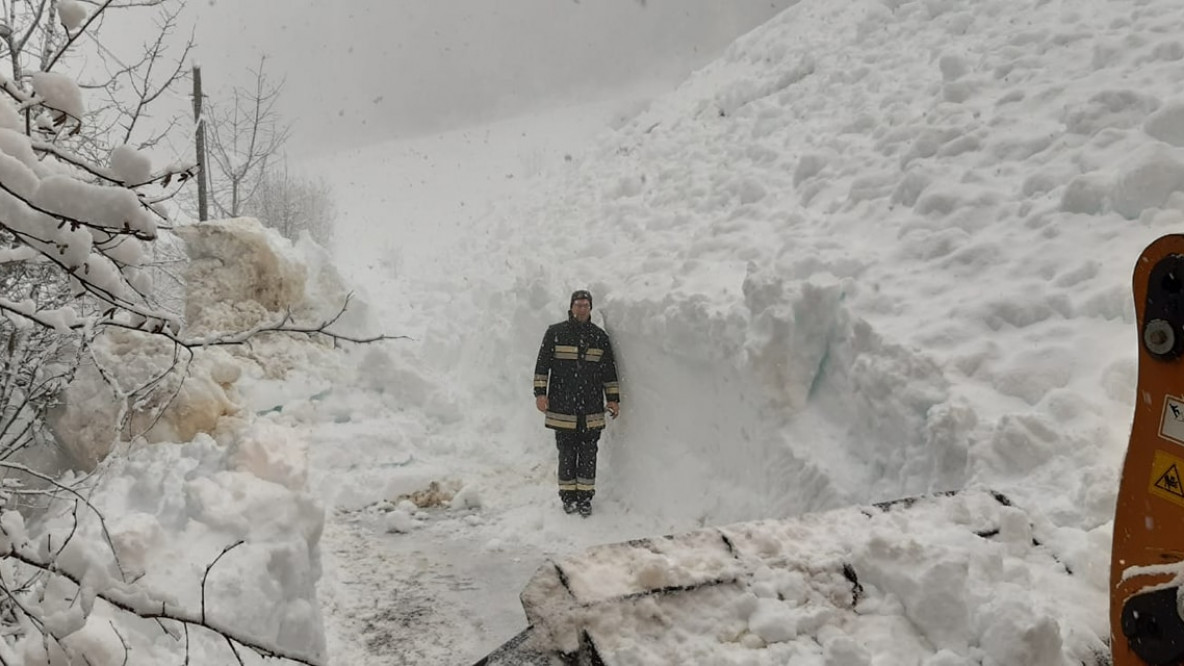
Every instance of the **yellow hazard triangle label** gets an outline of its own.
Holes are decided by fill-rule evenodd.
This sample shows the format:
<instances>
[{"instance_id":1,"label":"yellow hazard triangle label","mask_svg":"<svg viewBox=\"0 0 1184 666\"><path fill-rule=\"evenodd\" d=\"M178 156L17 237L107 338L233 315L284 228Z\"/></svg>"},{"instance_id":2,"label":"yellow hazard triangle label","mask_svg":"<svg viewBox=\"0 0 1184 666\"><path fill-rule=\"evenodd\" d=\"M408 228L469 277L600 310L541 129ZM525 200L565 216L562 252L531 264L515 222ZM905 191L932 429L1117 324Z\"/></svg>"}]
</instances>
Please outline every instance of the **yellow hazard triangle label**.
<instances>
[{"instance_id":1,"label":"yellow hazard triangle label","mask_svg":"<svg viewBox=\"0 0 1184 666\"><path fill-rule=\"evenodd\" d=\"M1151 485L1148 491L1152 494L1184 506L1184 483L1180 472L1184 469L1184 459L1156 450L1150 475Z\"/></svg>"}]
</instances>

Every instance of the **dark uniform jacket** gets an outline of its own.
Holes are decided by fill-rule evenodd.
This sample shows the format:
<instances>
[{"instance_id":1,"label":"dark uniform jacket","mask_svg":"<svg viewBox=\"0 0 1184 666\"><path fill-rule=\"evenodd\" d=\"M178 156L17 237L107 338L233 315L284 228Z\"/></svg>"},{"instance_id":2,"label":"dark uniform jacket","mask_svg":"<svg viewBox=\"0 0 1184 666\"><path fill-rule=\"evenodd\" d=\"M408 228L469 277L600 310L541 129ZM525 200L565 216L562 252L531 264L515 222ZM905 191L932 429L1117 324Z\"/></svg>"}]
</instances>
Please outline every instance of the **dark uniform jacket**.
<instances>
[{"instance_id":1,"label":"dark uniform jacket","mask_svg":"<svg viewBox=\"0 0 1184 666\"><path fill-rule=\"evenodd\" d=\"M551 325L544 335L535 367L534 396L549 396L545 424L547 428L564 431L599 430L605 427L604 401L619 402L619 385L613 352L608 335L592 322L582 323L570 316L567 321Z\"/></svg>"}]
</instances>

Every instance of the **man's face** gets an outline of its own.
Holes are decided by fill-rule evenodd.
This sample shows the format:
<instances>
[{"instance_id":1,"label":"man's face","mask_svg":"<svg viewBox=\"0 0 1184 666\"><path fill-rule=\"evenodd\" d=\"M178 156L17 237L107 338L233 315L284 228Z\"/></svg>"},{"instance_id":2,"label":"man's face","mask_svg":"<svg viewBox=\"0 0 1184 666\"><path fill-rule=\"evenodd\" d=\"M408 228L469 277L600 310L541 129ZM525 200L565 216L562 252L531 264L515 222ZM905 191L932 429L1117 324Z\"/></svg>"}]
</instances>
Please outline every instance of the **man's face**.
<instances>
[{"instance_id":1,"label":"man's face","mask_svg":"<svg viewBox=\"0 0 1184 666\"><path fill-rule=\"evenodd\" d=\"M572 302L571 307L572 313L576 320L582 323L587 322L590 318L590 314L592 307L590 302L585 299L579 299Z\"/></svg>"}]
</instances>

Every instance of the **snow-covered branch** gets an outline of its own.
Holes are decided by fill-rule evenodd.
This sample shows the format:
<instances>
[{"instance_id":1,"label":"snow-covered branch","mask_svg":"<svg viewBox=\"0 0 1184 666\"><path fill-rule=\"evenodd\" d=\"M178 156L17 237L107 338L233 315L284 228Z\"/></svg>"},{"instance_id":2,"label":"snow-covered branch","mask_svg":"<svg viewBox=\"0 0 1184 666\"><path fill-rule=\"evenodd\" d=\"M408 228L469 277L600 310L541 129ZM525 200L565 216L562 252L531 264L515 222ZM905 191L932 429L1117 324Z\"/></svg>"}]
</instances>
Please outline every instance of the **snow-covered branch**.
<instances>
[{"instance_id":1,"label":"snow-covered branch","mask_svg":"<svg viewBox=\"0 0 1184 666\"><path fill-rule=\"evenodd\" d=\"M204 604L200 611L192 611L180 608L171 608L167 602L154 599L138 588L112 583L107 589L95 590L83 574L74 573L54 560L40 555L32 542L16 542L0 520L0 557L17 561L26 566L72 583L80 595L101 600L119 610L144 619L178 623L187 628L201 628L223 637L237 657L237 647L244 647L265 658L278 659L308 666L321 666L321 662L309 656L287 652L258 639L240 632L237 628L209 619ZM46 635L59 643L67 634L60 635L45 623L45 619L33 607L21 606L25 614L43 627ZM9 591L10 598L18 602L22 601Z\"/></svg>"},{"instance_id":2,"label":"snow-covered branch","mask_svg":"<svg viewBox=\"0 0 1184 666\"><path fill-rule=\"evenodd\" d=\"M150 619L183 643L188 663L190 634L211 636L241 663L246 652L302 664L316 664L318 657L283 648L285 638L265 640L219 617L216 572L239 553L231 546L211 561L200 581L201 601L177 602L151 594L145 581L127 578L103 517L82 488L86 478L68 478L26 462L56 455L69 447L68 437L49 427L51 415L78 403L63 399L86 377L111 388L98 402L113 401L110 428L95 439L120 442L169 426L171 400L200 382L189 375L193 363L225 352L200 348L244 344L259 335L285 333L363 344L397 336L357 336L337 330L351 299L347 298L333 316L297 315L285 303L262 309L268 316L235 323L218 333L186 333L181 304L158 261L162 253L179 251L182 245L163 205L195 176L195 160L180 154L166 167L155 166L143 148L180 123L144 128L149 108L181 79L192 37L175 61L165 55L183 1L170 0L156 33L135 57L121 57L97 39L104 14L119 8L166 7L164 0L29 0L0 3L0 56L10 64L11 75L0 74L0 666L34 663L111 663L77 634L103 621L89 621L97 600L116 610L110 642L126 656L144 628L135 618ZM129 369L95 351L113 339L129 345L151 345L165 366ZM257 187L256 174L287 135L285 131L256 131L243 192ZM259 129L275 101L260 68L254 109L240 109ZM22 508L37 505L41 537L27 535ZM80 86L78 67L99 79ZM86 105L86 93L100 97L99 111Z\"/></svg>"},{"instance_id":3,"label":"snow-covered branch","mask_svg":"<svg viewBox=\"0 0 1184 666\"><path fill-rule=\"evenodd\" d=\"M348 310L352 294L346 297L333 316L325 320L309 325L303 325L295 322L292 313L288 311L272 319L245 330L232 333L195 337L184 337L166 328L154 332L185 348L194 349L204 347L241 345L248 343L251 339L267 333L282 333L323 336L334 341L367 344L386 340L409 339L408 336L400 336L381 334L370 336L355 336L336 331L332 328ZM136 330L145 330L140 326L135 326L115 320L105 320L98 323L103 326Z\"/></svg>"}]
</instances>

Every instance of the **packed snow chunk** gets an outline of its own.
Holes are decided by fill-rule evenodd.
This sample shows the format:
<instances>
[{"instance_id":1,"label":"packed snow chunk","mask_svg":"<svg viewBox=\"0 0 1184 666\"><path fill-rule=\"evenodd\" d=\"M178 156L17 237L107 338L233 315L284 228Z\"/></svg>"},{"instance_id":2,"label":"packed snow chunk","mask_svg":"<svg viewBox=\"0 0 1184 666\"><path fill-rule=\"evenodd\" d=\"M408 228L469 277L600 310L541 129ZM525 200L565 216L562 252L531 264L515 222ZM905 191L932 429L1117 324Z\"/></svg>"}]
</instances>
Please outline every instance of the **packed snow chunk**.
<instances>
[{"instance_id":1,"label":"packed snow chunk","mask_svg":"<svg viewBox=\"0 0 1184 666\"><path fill-rule=\"evenodd\" d=\"M318 501L303 492L294 492L277 484L263 483L251 474L229 471L195 478L186 482L183 489L187 511L191 519L228 533L236 538L289 540L298 537L311 548L319 540L324 524L324 511Z\"/></svg>"},{"instance_id":2,"label":"packed snow chunk","mask_svg":"<svg viewBox=\"0 0 1184 666\"><path fill-rule=\"evenodd\" d=\"M912 207L932 182L930 175L918 169L911 169L900 179L891 196L891 203Z\"/></svg>"},{"instance_id":3,"label":"packed snow chunk","mask_svg":"<svg viewBox=\"0 0 1184 666\"><path fill-rule=\"evenodd\" d=\"M758 180L750 177L746 177L738 180L733 186L742 205L756 204L767 196L767 191L763 184Z\"/></svg>"},{"instance_id":4,"label":"packed snow chunk","mask_svg":"<svg viewBox=\"0 0 1184 666\"><path fill-rule=\"evenodd\" d=\"M58 636L67 636L81 629L86 623L86 613L80 604L75 604L43 613L41 617L43 628L47 635ZM42 600L43 606L51 605Z\"/></svg>"},{"instance_id":5,"label":"packed snow chunk","mask_svg":"<svg viewBox=\"0 0 1184 666\"><path fill-rule=\"evenodd\" d=\"M172 657L161 654L157 654L147 645L137 645L134 652L140 660L127 660L128 656L126 640L117 633L114 624L96 617L79 630L65 637L61 642L73 659L67 663L89 664L165 663Z\"/></svg>"},{"instance_id":6,"label":"packed snow chunk","mask_svg":"<svg viewBox=\"0 0 1184 666\"><path fill-rule=\"evenodd\" d=\"M166 539L163 527L154 515L138 511L132 511L115 517L109 524L112 543L121 564L127 571L141 573L149 566L154 550L164 544Z\"/></svg>"},{"instance_id":7,"label":"packed snow chunk","mask_svg":"<svg viewBox=\"0 0 1184 666\"><path fill-rule=\"evenodd\" d=\"M1050 461L1062 445L1062 437L1057 429L1041 414L1028 414L1024 415L1006 415L999 419L988 443L983 446L980 455L983 462L991 464L997 471L1016 474L1022 474Z\"/></svg>"},{"instance_id":8,"label":"packed snow chunk","mask_svg":"<svg viewBox=\"0 0 1184 666\"><path fill-rule=\"evenodd\" d=\"M363 350L358 356L359 360L357 374L359 384L366 389L387 394L397 403L421 408L426 405L431 395L440 389L428 379L430 372L427 368L421 367L418 359L414 357L395 353L394 349L377 345L372 345Z\"/></svg>"},{"instance_id":9,"label":"packed snow chunk","mask_svg":"<svg viewBox=\"0 0 1184 666\"><path fill-rule=\"evenodd\" d=\"M1184 59L1184 44L1176 40L1172 39L1159 42L1151 50L1150 59L1165 62L1176 62Z\"/></svg>"},{"instance_id":10,"label":"packed snow chunk","mask_svg":"<svg viewBox=\"0 0 1184 666\"><path fill-rule=\"evenodd\" d=\"M1091 215L1101 214L1105 209L1107 197L1111 188L1110 182L1100 175L1094 174L1088 174L1075 177L1065 188L1061 198L1060 207L1063 212Z\"/></svg>"},{"instance_id":11,"label":"packed snow chunk","mask_svg":"<svg viewBox=\"0 0 1184 666\"><path fill-rule=\"evenodd\" d=\"M108 328L94 341L92 360L81 365L63 395L62 405L51 414L50 424L59 443L77 467L88 470L105 458L114 442L121 437L143 436L149 443L190 441L200 433L216 434L224 417L236 414L239 410L231 391L231 384L238 376L238 366L225 350L213 348L195 350L185 378L176 372L167 372L174 362L174 350L169 340L136 331ZM104 373L113 378L122 391L130 391L160 377L157 389L130 405L122 405L104 377ZM120 433L117 422L124 408L130 408L127 429Z\"/></svg>"},{"instance_id":12,"label":"packed snow chunk","mask_svg":"<svg viewBox=\"0 0 1184 666\"><path fill-rule=\"evenodd\" d=\"M311 663L319 661L317 657L324 654L325 650L323 631L323 621L318 607L308 599L298 598L287 600L283 607L283 612L276 638L278 644L295 653L305 655Z\"/></svg>"},{"instance_id":13,"label":"packed snow chunk","mask_svg":"<svg viewBox=\"0 0 1184 666\"><path fill-rule=\"evenodd\" d=\"M969 644L970 605L974 603L969 597L970 566L968 553L960 553L930 544L924 544L909 538L902 539L900 534L878 530L858 555L854 564L864 585L869 583L884 593L895 595L903 604L906 616L935 647L964 652Z\"/></svg>"},{"instance_id":14,"label":"packed snow chunk","mask_svg":"<svg viewBox=\"0 0 1184 666\"><path fill-rule=\"evenodd\" d=\"M466 485L459 490L453 497L449 505L451 509L455 510L474 509L480 509L483 505L483 501L479 492L474 485Z\"/></svg>"},{"instance_id":15,"label":"packed snow chunk","mask_svg":"<svg viewBox=\"0 0 1184 666\"><path fill-rule=\"evenodd\" d=\"M803 182L820 174L829 162L829 158L825 155L819 154L805 154L799 160L793 175L793 183L795 187L799 187Z\"/></svg>"},{"instance_id":16,"label":"packed snow chunk","mask_svg":"<svg viewBox=\"0 0 1184 666\"><path fill-rule=\"evenodd\" d=\"M1156 98L1129 90L1110 90L1097 93L1085 103L1068 106L1063 120L1069 133L1090 136L1105 128L1127 129L1141 125L1149 115L1159 107L1160 103Z\"/></svg>"},{"instance_id":17,"label":"packed snow chunk","mask_svg":"<svg viewBox=\"0 0 1184 666\"><path fill-rule=\"evenodd\" d=\"M1009 666L1015 664L1054 664L1063 662L1061 630L1055 619L1044 615L1038 615L1030 606L1019 599L1010 596L990 600L979 609L979 618L985 626L980 629L981 645L985 653L984 666Z\"/></svg>"},{"instance_id":18,"label":"packed snow chunk","mask_svg":"<svg viewBox=\"0 0 1184 666\"><path fill-rule=\"evenodd\" d=\"M644 190L646 179L644 175L640 176L620 176L613 187L607 189L607 193L610 197L617 198L626 198L635 197L641 194Z\"/></svg>"},{"instance_id":19,"label":"packed snow chunk","mask_svg":"<svg viewBox=\"0 0 1184 666\"><path fill-rule=\"evenodd\" d=\"M1176 147L1184 147L1184 100L1177 100L1167 104L1148 117L1143 126L1144 131L1150 136Z\"/></svg>"},{"instance_id":20,"label":"packed snow chunk","mask_svg":"<svg viewBox=\"0 0 1184 666\"><path fill-rule=\"evenodd\" d=\"M343 333L365 337L371 335L375 328L370 305L356 293L354 285L348 284L337 268L339 264L328 249L314 241L307 232L302 232L292 247L306 269L305 298L301 306L301 314L322 321L335 318L334 329ZM339 311L348 299L348 308L343 312Z\"/></svg>"},{"instance_id":21,"label":"packed snow chunk","mask_svg":"<svg viewBox=\"0 0 1184 666\"><path fill-rule=\"evenodd\" d=\"M870 666L872 659L867 649L850 636L842 635L825 642L824 647L824 666Z\"/></svg>"},{"instance_id":22,"label":"packed snow chunk","mask_svg":"<svg viewBox=\"0 0 1184 666\"><path fill-rule=\"evenodd\" d=\"M401 509L397 509L388 513L384 521L387 533L407 533L413 530L417 526L417 522L411 514Z\"/></svg>"},{"instance_id":23,"label":"packed snow chunk","mask_svg":"<svg viewBox=\"0 0 1184 666\"><path fill-rule=\"evenodd\" d=\"M1053 346L1019 351L1003 370L996 375L994 385L1000 393L1020 398L1032 405L1036 404L1051 390L1067 386L1072 378L1078 351L1067 348Z\"/></svg>"},{"instance_id":24,"label":"packed snow chunk","mask_svg":"<svg viewBox=\"0 0 1184 666\"><path fill-rule=\"evenodd\" d=\"M114 147L110 155L109 163L116 176L127 185L138 185L148 182L151 177L152 172L151 157L125 144Z\"/></svg>"},{"instance_id":25,"label":"packed snow chunk","mask_svg":"<svg viewBox=\"0 0 1184 666\"><path fill-rule=\"evenodd\" d=\"M58 14L62 24L68 32L72 32L80 27L86 20L88 16L88 10L82 3L75 0L59 0L58 7Z\"/></svg>"},{"instance_id":26,"label":"packed snow chunk","mask_svg":"<svg viewBox=\"0 0 1184 666\"><path fill-rule=\"evenodd\" d=\"M54 72L37 72L32 75L32 85L35 93L44 100L46 106L64 112L78 121L84 116L85 112L81 90L74 80L67 76Z\"/></svg>"},{"instance_id":27,"label":"packed snow chunk","mask_svg":"<svg viewBox=\"0 0 1184 666\"><path fill-rule=\"evenodd\" d=\"M252 637L261 644L268 644L311 657L310 663L323 663L323 659L315 658L324 652L323 625L315 607L310 605L315 597L315 582L318 575L314 547L296 538L285 539L280 529L273 529L269 536L258 534L227 553L210 572L205 588L207 617L211 623L234 628L241 635Z\"/></svg>"},{"instance_id":28,"label":"packed snow chunk","mask_svg":"<svg viewBox=\"0 0 1184 666\"><path fill-rule=\"evenodd\" d=\"M1184 190L1184 162L1166 148L1152 147L1144 150L1120 166L1118 176L1110 196L1113 209L1128 219L1137 219L1145 209L1164 207L1174 193Z\"/></svg>"},{"instance_id":29,"label":"packed snow chunk","mask_svg":"<svg viewBox=\"0 0 1184 666\"><path fill-rule=\"evenodd\" d=\"M749 630L758 636L766 643L777 643L793 640L797 635L797 618L793 608L782 602L775 599L758 599L757 608L748 619Z\"/></svg>"},{"instance_id":30,"label":"packed snow chunk","mask_svg":"<svg viewBox=\"0 0 1184 666\"><path fill-rule=\"evenodd\" d=\"M180 226L175 231L185 242L190 261L186 271L187 291L185 318L189 333L195 335L247 330L288 311L301 312L304 306L307 271L294 252L290 243L275 231L264 227L250 217Z\"/></svg>"},{"instance_id":31,"label":"packed snow chunk","mask_svg":"<svg viewBox=\"0 0 1184 666\"><path fill-rule=\"evenodd\" d=\"M943 81L948 82L953 82L963 77L969 70L969 66L965 57L960 54L945 54L939 58L938 64L941 72Z\"/></svg>"},{"instance_id":32,"label":"packed snow chunk","mask_svg":"<svg viewBox=\"0 0 1184 666\"><path fill-rule=\"evenodd\" d=\"M955 103L962 103L968 100L980 89L981 85L972 79L947 82L942 87L942 97L945 101Z\"/></svg>"},{"instance_id":33,"label":"packed snow chunk","mask_svg":"<svg viewBox=\"0 0 1184 666\"><path fill-rule=\"evenodd\" d=\"M745 347L748 364L757 374L764 377L770 398L796 411L805 406L810 391L823 368L823 364L833 344L848 333L847 313L843 303L845 289L839 284L792 283L769 271L751 269L743 284L744 301L753 316Z\"/></svg>"},{"instance_id":34,"label":"packed snow chunk","mask_svg":"<svg viewBox=\"0 0 1184 666\"><path fill-rule=\"evenodd\" d=\"M252 422L249 428L239 434L231 449L228 461L232 469L251 473L258 478L278 484L295 491L301 490L306 486L308 474L308 444L296 430L260 420Z\"/></svg>"}]
</instances>

